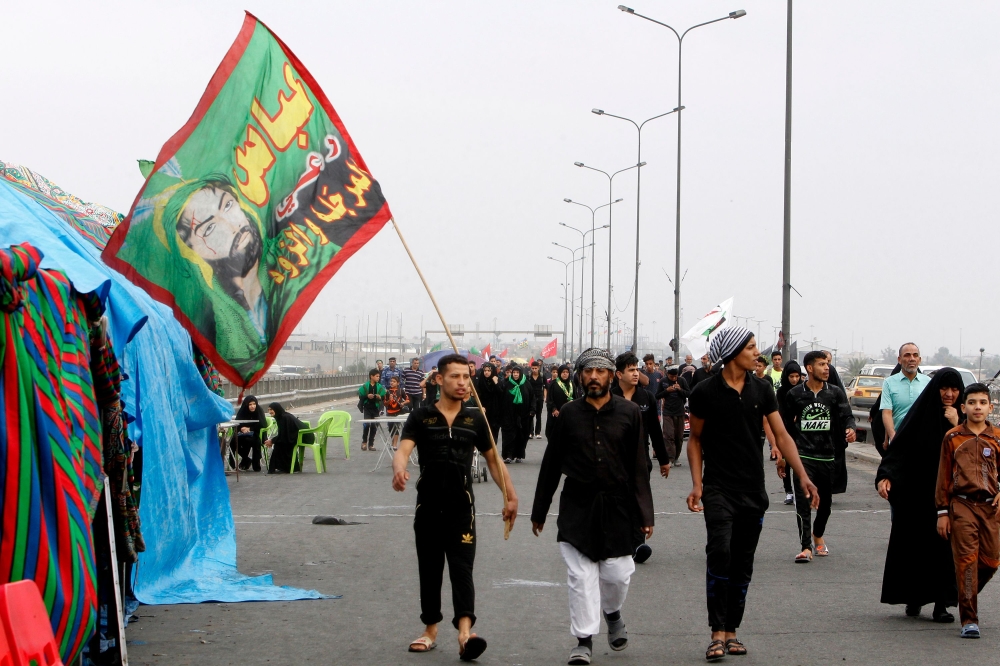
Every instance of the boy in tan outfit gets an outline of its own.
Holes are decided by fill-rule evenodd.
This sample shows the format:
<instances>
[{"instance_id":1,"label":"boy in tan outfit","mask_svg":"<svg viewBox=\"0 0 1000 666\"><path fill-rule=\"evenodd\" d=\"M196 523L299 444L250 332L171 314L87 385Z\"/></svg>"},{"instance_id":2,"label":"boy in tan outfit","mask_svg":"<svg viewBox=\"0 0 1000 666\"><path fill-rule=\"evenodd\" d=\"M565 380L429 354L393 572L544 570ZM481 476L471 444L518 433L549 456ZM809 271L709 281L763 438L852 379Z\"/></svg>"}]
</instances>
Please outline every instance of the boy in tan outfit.
<instances>
[{"instance_id":1,"label":"boy in tan outfit","mask_svg":"<svg viewBox=\"0 0 1000 666\"><path fill-rule=\"evenodd\" d=\"M942 445L936 494L938 513L937 529L942 538L950 538L955 564L963 638L980 638L976 597L1000 566L1000 544L998 514L998 474L997 457L1000 453L1000 430L986 420L992 409L988 387L979 382L967 387L961 408L968 421L947 432Z\"/></svg>"}]
</instances>

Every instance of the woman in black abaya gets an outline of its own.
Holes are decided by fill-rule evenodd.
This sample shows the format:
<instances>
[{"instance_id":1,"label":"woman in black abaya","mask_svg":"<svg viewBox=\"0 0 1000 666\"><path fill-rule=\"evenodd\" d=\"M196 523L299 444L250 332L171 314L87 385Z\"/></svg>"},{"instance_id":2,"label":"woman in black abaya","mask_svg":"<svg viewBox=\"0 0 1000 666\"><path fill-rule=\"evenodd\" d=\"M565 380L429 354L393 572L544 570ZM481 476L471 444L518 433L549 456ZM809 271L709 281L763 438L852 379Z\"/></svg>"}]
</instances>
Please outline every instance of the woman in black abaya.
<instances>
[{"instance_id":1,"label":"woman in black abaya","mask_svg":"<svg viewBox=\"0 0 1000 666\"><path fill-rule=\"evenodd\" d=\"M476 379L476 389L485 412L495 442L499 441L499 436L502 418L500 403L502 389L499 379L496 374L496 369L491 363L484 363L480 369L479 375Z\"/></svg>"},{"instance_id":2,"label":"woman in black abaya","mask_svg":"<svg viewBox=\"0 0 1000 666\"><path fill-rule=\"evenodd\" d=\"M502 389L500 401L501 406L503 443L502 449L505 462L520 462L526 457L526 448L533 410L533 398L531 386L520 367L515 364L511 369L511 374L508 379L500 381L499 385Z\"/></svg>"},{"instance_id":3,"label":"woman in black abaya","mask_svg":"<svg viewBox=\"0 0 1000 666\"><path fill-rule=\"evenodd\" d=\"M841 433L835 443L834 469L831 490L831 494L841 494L846 492L848 476L846 462L846 452L848 444L842 433L846 432L847 423L834 423L835 433ZM836 386L846 393L846 388L836 369L833 364L832 355L826 351L827 356L830 361L830 375L827 384Z\"/></svg>"},{"instance_id":4,"label":"woman in black abaya","mask_svg":"<svg viewBox=\"0 0 1000 666\"><path fill-rule=\"evenodd\" d=\"M789 391L804 380L804 374L799 364L795 360L790 360L783 369L779 387L776 392L776 400L781 418L787 432L794 432L793 423L795 414L788 407L785 403L785 399ZM785 504L794 504L794 494L791 477L786 467L782 480L785 493Z\"/></svg>"},{"instance_id":5,"label":"woman in black abaya","mask_svg":"<svg viewBox=\"0 0 1000 666\"><path fill-rule=\"evenodd\" d=\"M934 603L933 619L938 622L952 622L955 618L946 608L957 605L957 592L952 552L949 542L938 535L935 499L935 490L942 443L945 433L960 422L961 414L958 408L964 388L960 374L952 368L943 368L937 372L912 405L887 449L876 475L876 486L881 496L888 499L892 507L892 525L884 569L881 603L906 605L906 615L917 616L922 605Z\"/></svg>"},{"instance_id":6,"label":"woman in black abaya","mask_svg":"<svg viewBox=\"0 0 1000 666\"><path fill-rule=\"evenodd\" d=\"M547 390L547 404L549 416L546 422L546 439L550 436L551 431L559 417L559 413L563 406L575 398L575 384L571 378L571 368L567 363L558 368L557 378L549 383Z\"/></svg>"},{"instance_id":7,"label":"woman in black abaya","mask_svg":"<svg viewBox=\"0 0 1000 666\"><path fill-rule=\"evenodd\" d=\"M263 407L259 405L256 396L246 396L237 413L236 421L256 421L256 423L244 423L238 426L237 437L237 446L241 460L239 467L242 471L252 468L255 472L260 472L261 444L261 432L266 431L267 425Z\"/></svg>"},{"instance_id":8,"label":"woman in black abaya","mask_svg":"<svg viewBox=\"0 0 1000 666\"><path fill-rule=\"evenodd\" d=\"M272 449L270 458L269 473L290 473L292 454L296 445L299 430L308 428L308 426L286 410L276 402L269 405L269 410L277 425L277 434L263 444ZM295 471L301 471L301 459L300 457ZM313 435L309 434L305 436L311 444L313 440Z\"/></svg>"}]
</instances>

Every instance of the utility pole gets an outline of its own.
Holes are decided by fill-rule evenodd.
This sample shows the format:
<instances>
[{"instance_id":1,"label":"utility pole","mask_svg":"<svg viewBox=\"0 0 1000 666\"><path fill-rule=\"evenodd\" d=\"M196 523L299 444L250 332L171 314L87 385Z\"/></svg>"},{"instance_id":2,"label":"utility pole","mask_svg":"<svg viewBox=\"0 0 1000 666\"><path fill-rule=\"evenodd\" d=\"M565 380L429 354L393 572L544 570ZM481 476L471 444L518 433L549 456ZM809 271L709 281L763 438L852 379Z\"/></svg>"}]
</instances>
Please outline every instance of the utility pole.
<instances>
[{"instance_id":1,"label":"utility pole","mask_svg":"<svg viewBox=\"0 0 1000 666\"><path fill-rule=\"evenodd\" d=\"M782 297L782 331L784 344L790 345L790 298L791 286L790 279L791 268L790 264L791 254L791 148L792 136L791 132L792 114L792 61L793 7L792 0L787 0L786 55L785 143L784 176L784 207L783 230L783 274Z\"/></svg>"}]
</instances>

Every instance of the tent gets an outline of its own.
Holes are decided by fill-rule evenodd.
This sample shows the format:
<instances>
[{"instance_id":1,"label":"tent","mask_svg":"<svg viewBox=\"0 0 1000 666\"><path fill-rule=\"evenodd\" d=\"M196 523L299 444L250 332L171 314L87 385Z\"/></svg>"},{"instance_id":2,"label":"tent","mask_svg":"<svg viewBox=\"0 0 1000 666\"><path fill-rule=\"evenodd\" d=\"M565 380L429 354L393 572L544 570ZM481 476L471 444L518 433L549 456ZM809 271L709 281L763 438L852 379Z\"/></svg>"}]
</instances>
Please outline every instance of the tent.
<instances>
[{"instance_id":1,"label":"tent","mask_svg":"<svg viewBox=\"0 0 1000 666\"><path fill-rule=\"evenodd\" d=\"M190 337L174 318L171 311L102 263L99 253L111 234L108 227L121 218L111 210L80 201L29 169L0 161L0 249L27 242L44 254L39 267L63 272L78 293L94 295L104 306L110 333L122 369L121 398L126 412L136 419L128 427L129 435L143 450L144 465L140 519L147 550L139 555L134 593L141 603L195 603L207 601L286 600L323 597L319 592L274 586L270 575L250 577L238 573L236 565L235 527L214 425L232 417L232 406L208 388L197 367Z\"/></svg>"}]
</instances>

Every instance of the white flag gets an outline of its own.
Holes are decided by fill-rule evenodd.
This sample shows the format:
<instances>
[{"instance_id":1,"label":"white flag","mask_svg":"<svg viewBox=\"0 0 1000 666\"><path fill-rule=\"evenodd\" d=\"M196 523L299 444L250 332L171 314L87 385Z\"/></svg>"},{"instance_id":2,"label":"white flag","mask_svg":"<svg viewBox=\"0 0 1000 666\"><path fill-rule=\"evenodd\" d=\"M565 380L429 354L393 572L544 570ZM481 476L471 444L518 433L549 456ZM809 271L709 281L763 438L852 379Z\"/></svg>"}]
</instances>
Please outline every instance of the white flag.
<instances>
[{"instance_id":1,"label":"white flag","mask_svg":"<svg viewBox=\"0 0 1000 666\"><path fill-rule=\"evenodd\" d=\"M730 297L715 307L699 321L686 333L681 337L681 341L689 350L695 358L699 358L707 353L710 337L718 330L727 326L732 316L733 297Z\"/></svg>"}]
</instances>

